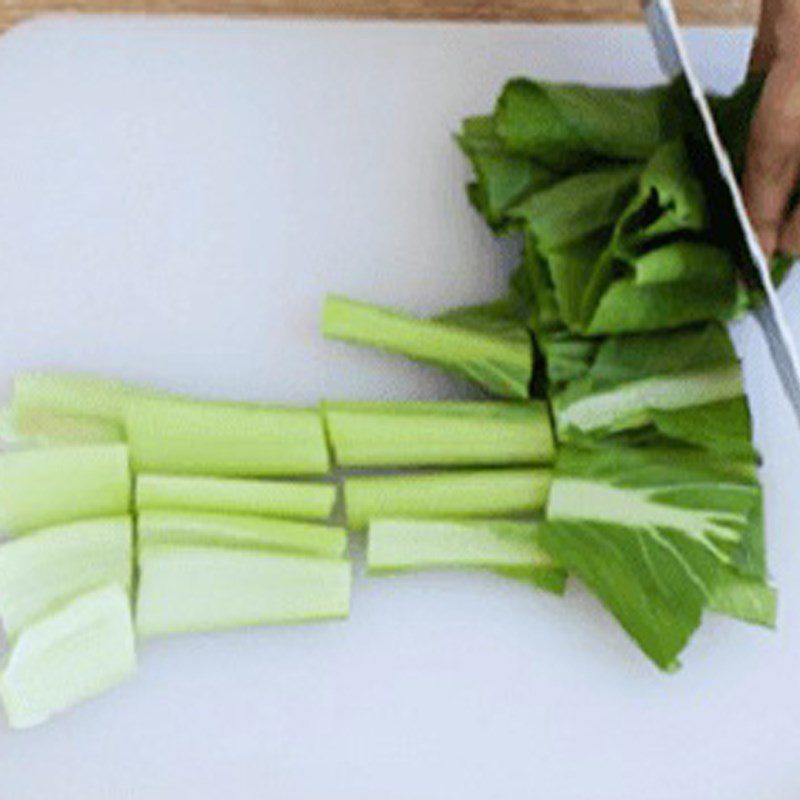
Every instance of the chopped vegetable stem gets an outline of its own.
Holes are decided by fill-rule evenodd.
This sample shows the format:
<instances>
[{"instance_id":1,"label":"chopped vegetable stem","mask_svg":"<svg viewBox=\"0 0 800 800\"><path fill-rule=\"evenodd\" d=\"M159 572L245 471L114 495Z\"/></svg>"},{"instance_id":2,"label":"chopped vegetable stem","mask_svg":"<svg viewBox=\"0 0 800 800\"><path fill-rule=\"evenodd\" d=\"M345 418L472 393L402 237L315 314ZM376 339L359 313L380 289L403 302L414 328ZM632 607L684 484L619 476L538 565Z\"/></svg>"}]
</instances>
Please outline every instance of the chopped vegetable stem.
<instances>
[{"instance_id":1,"label":"chopped vegetable stem","mask_svg":"<svg viewBox=\"0 0 800 800\"><path fill-rule=\"evenodd\" d=\"M524 403L325 403L324 413L334 452L334 459L339 466L355 468L461 466L480 466L551 463L554 457L554 443L547 407L541 400Z\"/></svg>"},{"instance_id":2,"label":"chopped vegetable stem","mask_svg":"<svg viewBox=\"0 0 800 800\"><path fill-rule=\"evenodd\" d=\"M344 493L348 525L354 530L365 530L373 518L461 518L518 516L534 515L541 511L545 503L550 483L550 471L545 469L497 469L474 471L458 471L443 473L379 476L358 476L345 478Z\"/></svg>"}]
</instances>

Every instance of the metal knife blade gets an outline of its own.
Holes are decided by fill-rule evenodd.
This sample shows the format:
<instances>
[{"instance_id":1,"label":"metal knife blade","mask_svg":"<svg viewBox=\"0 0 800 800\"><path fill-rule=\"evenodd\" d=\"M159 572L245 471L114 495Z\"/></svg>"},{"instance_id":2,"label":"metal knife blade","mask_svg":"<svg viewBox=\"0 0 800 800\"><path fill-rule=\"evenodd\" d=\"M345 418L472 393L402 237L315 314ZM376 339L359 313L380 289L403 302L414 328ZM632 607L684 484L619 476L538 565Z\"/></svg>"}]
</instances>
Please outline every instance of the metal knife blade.
<instances>
[{"instance_id":1,"label":"metal knife blade","mask_svg":"<svg viewBox=\"0 0 800 800\"><path fill-rule=\"evenodd\" d=\"M642 5L661 68L670 79L677 80L677 87L685 89L687 109L696 116L697 145L704 150L702 154L714 182L713 188L717 217L724 225L725 239L732 246L741 278L749 291L760 296L754 312L763 332L785 392L800 424L800 361L772 281L768 260L761 247L748 215L729 156L720 137L705 94L693 70L671 0L642 0Z\"/></svg>"}]
</instances>

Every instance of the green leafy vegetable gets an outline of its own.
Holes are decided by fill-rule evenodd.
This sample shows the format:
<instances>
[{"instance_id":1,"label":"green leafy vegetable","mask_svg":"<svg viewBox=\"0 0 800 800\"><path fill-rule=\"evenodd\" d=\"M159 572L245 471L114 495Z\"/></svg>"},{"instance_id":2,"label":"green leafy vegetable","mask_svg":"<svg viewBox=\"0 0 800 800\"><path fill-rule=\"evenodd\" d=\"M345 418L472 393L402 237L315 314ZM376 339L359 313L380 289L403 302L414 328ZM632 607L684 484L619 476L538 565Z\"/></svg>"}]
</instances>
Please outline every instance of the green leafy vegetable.
<instances>
[{"instance_id":1,"label":"green leafy vegetable","mask_svg":"<svg viewBox=\"0 0 800 800\"><path fill-rule=\"evenodd\" d=\"M675 328L705 320L726 320L733 317L737 308L738 296L733 262L725 252L716 246L691 242L678 242L650 252L631 261L627 266L627 275L616 280L609 286L597 305L585 329L590 335Z\"/></svg>"},{"instance_id":2,"label":"green leafy vegetable","mask_svg":"<svg viewBox=\"0 0 800 800\"><path fill-rule=\"evenodd\" d=\"M701 451L648 448L640 449L605 446L600 449L564 448L558 461L542 533L542 545L598 596L642 649L661 669L675 669L677 658L701 620L703 610L708 608L767 625L774 623L775 597L767 584L763 564L753 564L752 553L762 548L761 492L751 463L713 456Z\"/></svg>"},{"instance_id":3,"label":"green leafy vegetable","mask_svg":"<svg viewBox=\"0 0 800 800\"><path fill-rule=\"evenodd\" d=\"M700 623L706 599L705 593L674 550L664 538L647 534L641 530L624 526L586 520L559 520L546 526L543 541L547 547L598 596L647 655L663 670L673 670L679 666L677 658Z\"/></svg>"},{"instance_id":4,"label":"green leafy vegetable","mask_svg":"<svg viewBox=\"0 0 800 800\"><path fill-rule=\"evenodd\" d=\"M675 85L636 90L566 85L520 79L507 83L491 116L468 118L458 140L475 169L475 179L469 190L474 205L498 233L523 232L526 250L513 287L518 312L536 334L566 329L574 335L593 336L675 328L694 323L732 319L751 302L737 285L734 262L714 220L714 201L691 154L693 130L678 108ZM741 169L743 146L741 134L758 98L761 83L755 79L729 98L714 98L712 104L723 137L732 149L735 164ZM776 274L785 272L786 258L775 261Z\"/></svg>"},{"instance_id":5,"label":"green leafy vegetable","mask_svg":"<svg viewBox=\"0 0 800 800\"><path fill-rule=\"evenodd\" d=\"M602 334L675 327L706 319L729 319L738 307L733 261L717 246L694 240L708 224L702 190L690 167L682 142L670 141L660 147L646 166L619 166L579 173L529 197L507 213L511 218L520 220L554 291L558 321L575 333ZM672 243L665 237L685 236ZM530 266L532 256L528 253L524 262Z\"/></svg>"},{"instance_id":6,"label":"green leafy vegetable","mask_svg":"<svg viewBox=\"0 0 800 800\"><path fill-rule=\"evenodd\" d=\"M504 316L502 307L493 306L458 310L443 318L426 320L415 318L403 313L336 296L329 296L326 301L323 320L323 331L326 337L377 347L429 363L474 382L496 396L518 399L526 399L533 368L533 353L530 338L524 327L510 316Z\"/></svg>"},{"instance_id":7,"label":"green leafy vegetable","mask_svg":"<svg viewBox=\"0 0 800 800\"><path fill-rule=\"evenodd\" d=\"M464 153L469 157L478 178L469 188L470 198L477 210L484 215L492 226L499 229L508 224L506 213L509 208L533 190L545 187L554 181L555 173L523 156L510 153L496 133L493 119L489 117L473 117L465 120L457 139Z\"/></svg>"},{"instance_id":8,"label":"green leafy vegetable","mask_svg":"<svg viewBox=\"0 0 800 800\"><path fill-rule=\"evenodd\" d=\"M609 232L629 206L632 197L636 191L641 170L638 166L625 165L599 168L567 177L546 188L531 194L524 200L509 210L509 217L523 221L526 230L532 234L540 250L546 254L583 241L599 232Z\"/></svg>"},{"instance_id":9,"label":"green leafy vegetable","mask_svg":"<svg viewBox=\"0 0 800 800\"><path fill-rule=\"evenodd\" d=\"M750 418L744 393L740 366L727 332L716 323L662 333L612 337L577 353L583 357L581 367L572 367L572 380L551 381L553 409L559 436L563 441L586 436L600 437L638 429L650 429L667 438L721 452L752 457ZM560 378L567 371L562 365Z\"/></svg>"},{"instance_id":10,"label":"green leafy vegetable","mask_svg":"<svg viewBox=\"0 0 800 800\"><path fill-rule=\"evenodd\" d=\"M683 141L677 138L666 141L655 149L638 178L638 190L616 225L619 244L627 251L637 253L647 246L667 236L678 233L701 232L708 226L709 218L703 186L696 174Z\"/></svg>"},{"instance_id":11,"label":"green leafy vegetable","mask_svg":"<svg viewBox=\"0 0 800 800\"><path fill-rule=\"evenodd\" d=\"M505 87L498 101L494 116L495 132L509 151L526 155L539 162L561 171L578 169L597 160L640 160L649 157L663 137L662 105L665 91L663 87L641 90L600 88L566 84L556 84L520 78L510 81Z\"/></svg>"}]
</instances>

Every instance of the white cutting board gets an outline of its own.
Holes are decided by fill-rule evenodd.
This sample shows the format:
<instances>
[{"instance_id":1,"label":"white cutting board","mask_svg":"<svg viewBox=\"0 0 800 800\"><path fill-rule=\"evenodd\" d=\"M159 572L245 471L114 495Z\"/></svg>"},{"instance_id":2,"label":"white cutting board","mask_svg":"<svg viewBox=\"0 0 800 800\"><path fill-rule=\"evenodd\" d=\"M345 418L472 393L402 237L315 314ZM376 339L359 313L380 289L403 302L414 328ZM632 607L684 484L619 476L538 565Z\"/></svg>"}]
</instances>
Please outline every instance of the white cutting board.
<instances>
[{"instance_id":1,"label":"white cutting board","mask_svg":"<svg viewBox=\"0 0 800 800\"><path fill-rule=\"evenodd\" d=\"M330 290L428 312L449 304L487 299L500 292L514 248L495 242L464 200L467 168L450 137L464 115L488 110L504 79L520 72L556 79L640 83L659 77L642 29L52 18L14 30L0 41L0 381L4 392L13 372L34 368L101 371L174 389L224 396L314 403L320 397L437 397L463 394L463 388L400 360L321 341L316 329L323 295ZM669 677L656 672L594 601L574 586L563 601L487 575L431 575L356 581L350 622L171 639L143 646L137 679L41 728L17 735L0 726L0 800L252 800L796 800L800 795L800 548L795 522L800 493L800 441L756 330L747 324L739 332L765 465L772 565L783 596L778 634L710 618L686 652L684 671ZM707 82L720 88L736 83L746 59L748 32L708 31L691 35L692 50ZM795 281L784 294L796 334L800 332L800 294Z\"/></svg>"}]
</instances>

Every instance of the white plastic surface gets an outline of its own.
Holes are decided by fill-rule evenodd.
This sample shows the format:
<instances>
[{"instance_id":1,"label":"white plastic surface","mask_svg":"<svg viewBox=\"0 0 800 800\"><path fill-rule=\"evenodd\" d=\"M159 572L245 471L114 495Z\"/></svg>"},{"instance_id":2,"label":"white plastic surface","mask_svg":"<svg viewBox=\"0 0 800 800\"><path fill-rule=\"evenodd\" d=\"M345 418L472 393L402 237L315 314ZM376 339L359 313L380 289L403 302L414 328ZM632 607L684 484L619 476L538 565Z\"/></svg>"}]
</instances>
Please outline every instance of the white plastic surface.
<instances>
[{"instance_id":1,"label":"white plastic surface","mask_svg":"<svg viewBox=\"0 0 800 800\"><path fill-rule=\"evenodd\" d=\"M316 330L323 295L330 290L426 311L494 296L514 249L495 242L464 200L467 166L449 137L463 115L488 111L505 77L525 72L551 78L629 83L655 80L659 74L644 29L116 19L49 20L15 29L0 42L0 389L16 371L32 368L95 371L203 394L302 402L328 397L436 397L462 394L464 389L396 358L322 342ZM778 634L719 619L709 619L686 653L681 673L659 675L592 599L575 587L563 601L488 575L429 575L356 581L350 622L197 636L147 644L135 680L37 730L13 735L0 725L0 800L530 800L796 800L800 795L800 580L800 440L757 330L749 322L738 331L765 461L771 559L782 594ZM749 33L707 32L689 36L700 73L717 87L732 86L744 66ZM795 332L800 324L798 280L782 291Z\"/></svg>"}]
</instances>

